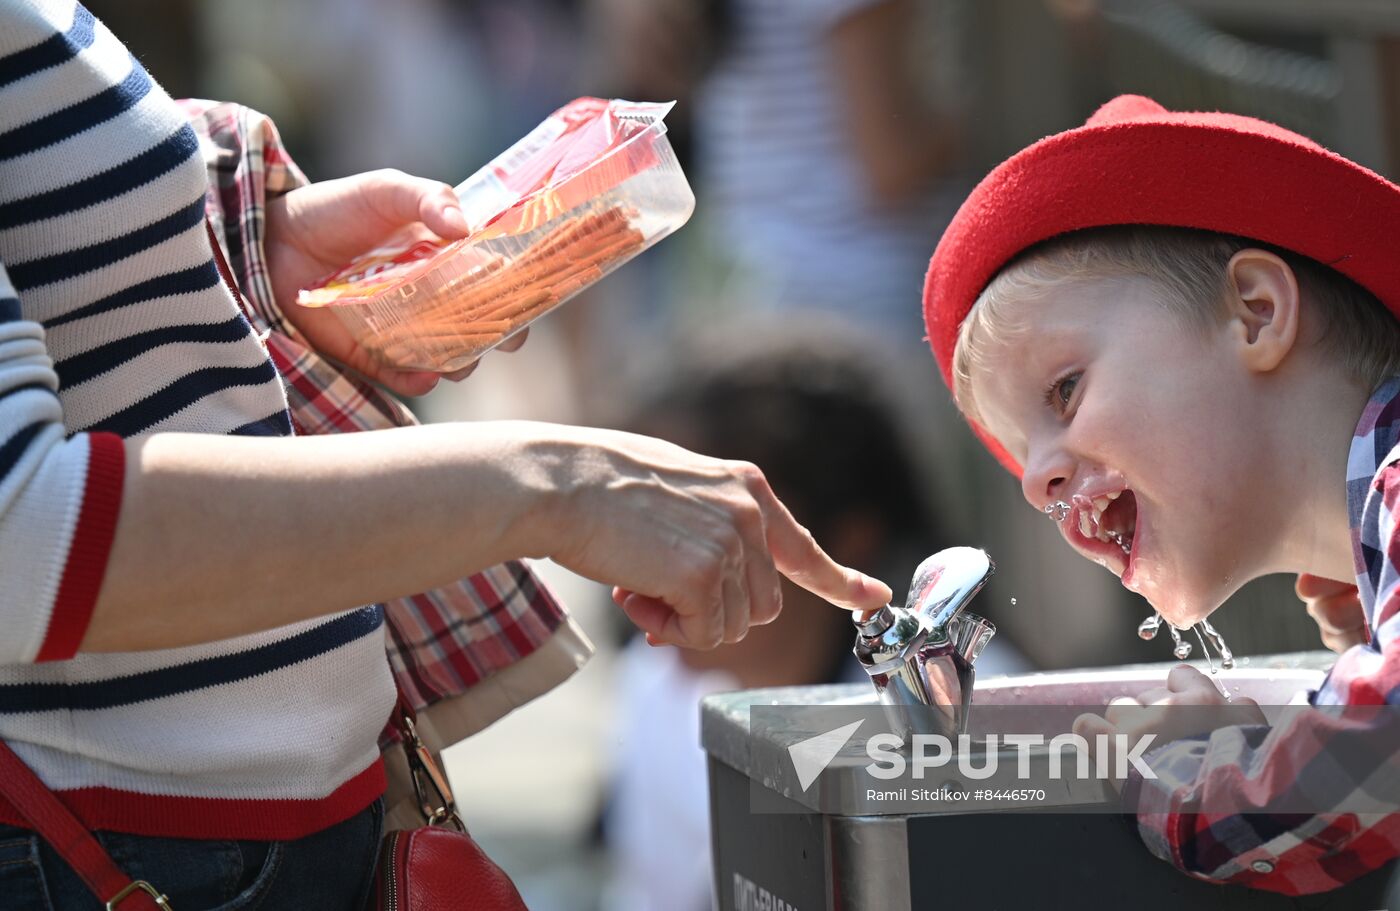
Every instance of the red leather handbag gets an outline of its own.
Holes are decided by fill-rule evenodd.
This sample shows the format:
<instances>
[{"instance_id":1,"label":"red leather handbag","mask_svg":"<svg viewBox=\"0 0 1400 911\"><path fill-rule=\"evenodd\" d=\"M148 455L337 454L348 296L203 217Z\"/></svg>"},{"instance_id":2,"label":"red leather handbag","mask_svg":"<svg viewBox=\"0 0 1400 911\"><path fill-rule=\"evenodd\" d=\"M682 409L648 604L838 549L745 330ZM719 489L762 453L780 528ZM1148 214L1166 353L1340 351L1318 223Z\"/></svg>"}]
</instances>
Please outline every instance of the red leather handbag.
<instances>
[{"instance_id":1,"label":"red leather handbag","mask_svg":"<svg viewBox=\"0 0 1400 911\"><path fill-rule=\"evenodd\" d=\"M528 911L510 877L484 853L467 831L458 814L448 782L416 732L413 712L402 698L393 718L406 754L420 808L427 825L412 830L388 832L383 841L376 878L376 892L379 911Z\"/></svg>"}]
</instances>

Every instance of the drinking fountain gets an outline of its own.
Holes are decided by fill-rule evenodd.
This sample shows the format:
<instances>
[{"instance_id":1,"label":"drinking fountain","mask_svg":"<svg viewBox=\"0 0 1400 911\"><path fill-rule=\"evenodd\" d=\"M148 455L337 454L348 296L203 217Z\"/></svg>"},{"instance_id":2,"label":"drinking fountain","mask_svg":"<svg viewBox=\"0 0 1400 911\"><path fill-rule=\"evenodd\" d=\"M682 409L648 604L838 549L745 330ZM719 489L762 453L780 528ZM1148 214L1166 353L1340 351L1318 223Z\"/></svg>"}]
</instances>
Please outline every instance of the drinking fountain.
<instances>
[{"instance_id":1,"label":"drinking fountain","mask_svg":"<svg viewBox=\"0 0 1400 911\"><path fill-rule=\"evenodd\" d=\"M815 780L797 770L793 746L830 736L855 707L874 708L911 758L910 735L943 736L970 755L987 750L992 726L1051 738L1066 731L1079 711L1103 712L1110 700L1160 687L1176 662L1017 675L984 680L974 689L974 664L994 632L993 625L966 608L994 571L992 562L982 550L958 546L932 555L917 568L906 603L856 617L855 655L870 682L751 690L709 696L702 702L701 737L708 763L715 906L719 911L916 911L949 907L975 909L1132 907L1136 909L1326 909L1358 911L1400 906L1400 870L1395 861L1332 892L1300 897L1191 879L1151 854L1105 780L1046 780L1047 750L1035 752L1030 766L1047 799L1031 810L986 809L966 800L886 807L869 799L869 755L853 741L838 743ZM1232 694L1255 698L1268 718L1319 684L1336 655L1314 651L1252 658L1221 677ZM932 788L971 788L958 765L949 763L925 784ZM834 721L784 721L773 706L847 714ZM1003 768L1015 768L1017 755L1007 753Z\"/></svg>"},{"instance_id":2,"label":"drinking fountain","mask_svg":"<svg viewBox=\"0 0 1400 911\"><path fill-rule=\"evenodd\" d=\"M893 731L905 739L911 733L939 733L949 736L965 733L975 677L974 663L995 632L994 624L964 609L995 571L987 552L971 547L952 547L931 555L919 565L913 576L904 609L888 605L865 617L854 617L857 635L853 653L873 682L879 701L884 705Z\"/></svg>"}]
</instances>

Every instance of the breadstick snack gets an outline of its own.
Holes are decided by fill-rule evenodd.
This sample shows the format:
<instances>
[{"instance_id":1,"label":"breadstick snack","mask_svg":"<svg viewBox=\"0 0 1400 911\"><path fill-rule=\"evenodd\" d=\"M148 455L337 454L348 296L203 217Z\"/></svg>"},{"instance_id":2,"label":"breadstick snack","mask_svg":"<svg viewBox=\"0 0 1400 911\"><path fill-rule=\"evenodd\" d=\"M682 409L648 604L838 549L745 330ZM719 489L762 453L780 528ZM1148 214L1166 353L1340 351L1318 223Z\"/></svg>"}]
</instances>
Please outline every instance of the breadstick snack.
<instances>
[{"instance_id":1,"label":"breadstick snack","mask_svg":"<svg viewBox=\"0 0 1400 911\"><path fill-rule=\"evenodd\" d=\"M455 189L472 231L466 238L451 242L404 231L297 296L301 305L332 308L363 346L394 367L448 372L463 367L686 223L694 207L694 196L666 138L663 118L673 105L581 98L558 110L542 124Z\"/></svg>"}]
</instances>

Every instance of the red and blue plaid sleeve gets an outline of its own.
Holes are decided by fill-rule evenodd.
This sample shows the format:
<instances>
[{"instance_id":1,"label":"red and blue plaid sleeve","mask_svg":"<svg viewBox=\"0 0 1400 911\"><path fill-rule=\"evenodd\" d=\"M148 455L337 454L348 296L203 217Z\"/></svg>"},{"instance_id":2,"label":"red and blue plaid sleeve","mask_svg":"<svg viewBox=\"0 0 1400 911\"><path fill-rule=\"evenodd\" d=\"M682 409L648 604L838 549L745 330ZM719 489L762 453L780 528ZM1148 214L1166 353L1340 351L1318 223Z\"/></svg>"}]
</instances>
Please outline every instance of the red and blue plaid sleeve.
<instances>
[{"instance_id":1,"label":"red and blue plaid sleeve","mask_svg":"<svg viewBox=\"0 0 1400 911\"><path fill-rule=\"evenodd\" d=\"M1360 588L1372 641L1343 653L1307 707L1287 711L1275 727L1232 727L1164 746L1144 757L1157 779L1131 778L1124 794L1137 813L1140 832L1151 852L1195 877L1295 895L1326 891L1377 868L1400 855L1400 812L1383 811L1400 809L1400 745L1395 718L1400 705L1400 471L1395 451L1372 479L1359 526L1358 561L1364 568ZM1318 812L1281 812L1312 807Z\"/></svg>"}]
</instances>

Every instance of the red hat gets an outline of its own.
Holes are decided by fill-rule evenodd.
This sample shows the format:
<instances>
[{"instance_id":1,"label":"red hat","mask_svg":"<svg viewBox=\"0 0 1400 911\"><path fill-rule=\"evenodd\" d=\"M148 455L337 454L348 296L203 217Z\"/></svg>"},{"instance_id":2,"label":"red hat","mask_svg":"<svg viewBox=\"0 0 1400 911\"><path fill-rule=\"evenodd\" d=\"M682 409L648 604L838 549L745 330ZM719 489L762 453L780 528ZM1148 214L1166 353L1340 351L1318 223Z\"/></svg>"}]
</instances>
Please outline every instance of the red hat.
<instances>
[{"instance_id":1,"label":"red hat","mask_svg":"<svg viewBox=\"0 0 1400 911\"><path fill-rule=\"evenodd\" d=\"M960 325L987 284L1020 251L1057 235L1084 228L1131 224L1186 227L1248 237L1310 257L1341 272L1371 292L1400 318L1400 187L1300 135L1259 119L1223 113L1172 113L1147 97L1124 95L1105 104L1082 126L1041 140L999 165L976 187L949 224L931 260L924 287L924 313L929 341L946 382L952 387L952 359ZM1003 464L1019 477L1021 467L976 424L973 428Z\"/></svg>"}]
</instances>

